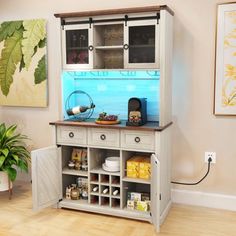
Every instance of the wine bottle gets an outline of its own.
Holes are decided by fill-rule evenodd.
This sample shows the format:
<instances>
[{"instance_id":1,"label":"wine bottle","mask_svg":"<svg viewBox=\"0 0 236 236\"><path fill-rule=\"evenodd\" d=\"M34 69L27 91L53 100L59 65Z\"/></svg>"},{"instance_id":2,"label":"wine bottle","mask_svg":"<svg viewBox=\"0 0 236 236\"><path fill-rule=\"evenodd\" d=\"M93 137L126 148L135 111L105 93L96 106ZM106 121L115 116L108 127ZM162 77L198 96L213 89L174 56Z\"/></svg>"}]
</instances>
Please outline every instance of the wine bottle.
<instances>
[{"instance_id":1,"label":"wine bottle","mask_svg":"<svg viewBox=\"0 0 236 236\"><path fill-rule=\"evenodd\" d=\"M107 188L106 187L103 191L103 195L104 194L108 193L109 189Z\"/></svg>"},{"instance_id":2,"label":"wine bottle","mask_svg":"<svg viewBox=\"0 0 236 236\"><path fill-rule=\"evenodd\" d=\"M93 188L93 192L97 192L98 190L98 186L97 186Z\"/></svg>"},{"instance_id":3,"label":"wine bottle","mask_svg":"<svg viewBox=\"0 0 236 236\"><path fill-rule=\"evenodd\" d=\"M114 192L113 190L113 194L114 196L118 194L119 192L119 190L115 190Z\"/></svg>"},{"instance_id":4,"label":"wine bottle","mask_svg":"<svg viewBox=\"0 0 236 236\"><path fill-rule=\"evenodd\" d=\"M66 111L69 116L79 114L85 112L89 109L91 109L95 107L94 103L93 105L92 103L90 107L88 106L77 106L70 109L67 109Z\"/></svg>"}]
</instances>

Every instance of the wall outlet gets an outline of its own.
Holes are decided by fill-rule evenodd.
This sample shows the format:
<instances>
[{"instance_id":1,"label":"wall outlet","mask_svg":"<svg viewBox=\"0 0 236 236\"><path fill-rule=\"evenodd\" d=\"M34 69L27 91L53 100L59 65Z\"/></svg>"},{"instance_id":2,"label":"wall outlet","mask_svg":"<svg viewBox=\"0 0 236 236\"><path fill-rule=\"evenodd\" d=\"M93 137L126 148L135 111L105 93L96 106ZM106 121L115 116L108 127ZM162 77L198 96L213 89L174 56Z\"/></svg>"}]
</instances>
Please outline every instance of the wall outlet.
<instances>
[{"instance_id":1,"label":"wall outlet","mask_svg":"<svg viewBox=\"0 0 236 236\"><path fill-rule=\"evenodd\" d=\"M208 163L208 159L211 158L212 160L211 164L212 163L216 163L216 153L214 152L205 152L205 159L204 159L206 163Z\"/></svg>"}]
</instances>

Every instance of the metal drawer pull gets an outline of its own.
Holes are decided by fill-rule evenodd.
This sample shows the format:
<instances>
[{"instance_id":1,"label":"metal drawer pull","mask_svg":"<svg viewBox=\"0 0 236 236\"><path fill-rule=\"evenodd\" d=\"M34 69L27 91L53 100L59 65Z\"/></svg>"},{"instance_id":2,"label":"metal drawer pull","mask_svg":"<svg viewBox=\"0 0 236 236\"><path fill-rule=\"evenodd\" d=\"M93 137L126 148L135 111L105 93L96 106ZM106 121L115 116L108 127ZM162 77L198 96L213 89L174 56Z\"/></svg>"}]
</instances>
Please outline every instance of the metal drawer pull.
<instances>
[{"instance_id":1,"label":"metal drawer pull","mask_svg":"<svg viewBox=\"0 0 236 236\"><path fill-rule=\"evenodd\" d=\"M136 143L139 143L141 141L140 137L135 137L135 139L134 139Z\"/></svg>"},{"instance_id":2,"label":"metal drawer pull","mask_svg":"<svg viewBox=\"0 0 236 236\"><path fill-rule=\"evenodd\" d=\"M100 134L100 139L103 140L107 139L106 138L106 137L103 133L101 136Z\"/></svg>"},{"instance_id":3,"label":"metal drawer pull","mask_svg":"<svg viewBox=\"0 0 236 236\"><path fill-rule=\"evenodd\" d=\"M69 132L69 137L72 138L74 137L74 133L73 132Z\"/></svg>"}]
</instances>

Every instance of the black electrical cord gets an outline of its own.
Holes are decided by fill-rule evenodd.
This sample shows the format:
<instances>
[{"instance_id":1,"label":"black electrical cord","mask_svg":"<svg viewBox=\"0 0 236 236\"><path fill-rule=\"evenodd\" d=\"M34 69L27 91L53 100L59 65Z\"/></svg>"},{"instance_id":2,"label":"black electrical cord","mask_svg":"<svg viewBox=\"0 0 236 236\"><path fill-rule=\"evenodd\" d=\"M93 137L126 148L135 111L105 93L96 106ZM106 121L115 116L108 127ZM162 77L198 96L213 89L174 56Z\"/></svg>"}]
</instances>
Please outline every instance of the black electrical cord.
<instances>
[{"instance_id":1,"label":"black electrical cord","mask_svg":"<svg viewBox=\"0 0 236 236\"><path fill-rule=\"evenodd\" d=\"M172 181L170 182L174 184L185 185L196 185L203 181L207 176L208 175L210 171L210 167L212 160L210 157L208 160L208 168L206 174L198 181L194 183L188 183L180 182Z\"/></svg>"}]
</instances>

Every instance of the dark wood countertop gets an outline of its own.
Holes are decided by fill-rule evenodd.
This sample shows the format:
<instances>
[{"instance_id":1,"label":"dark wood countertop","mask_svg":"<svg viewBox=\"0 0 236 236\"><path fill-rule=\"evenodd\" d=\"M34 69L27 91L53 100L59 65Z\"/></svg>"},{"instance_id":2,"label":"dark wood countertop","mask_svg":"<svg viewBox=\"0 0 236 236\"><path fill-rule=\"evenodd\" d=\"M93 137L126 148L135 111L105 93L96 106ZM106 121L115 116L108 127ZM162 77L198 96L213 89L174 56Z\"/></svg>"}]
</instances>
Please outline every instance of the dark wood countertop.
<instances>
[{"instance_id":1,"label":"dark wood countertop","mask_svg":"<svg viewBox=\"0 0 236 236\"><path fill-rule=\"evenodd\" d=\"M140 131L161 131L165 129L173 123L171 122L164 126L159 126L159 122L147 122L145 125L141 126L126 126L126 121L124 120L122 120L120 124L112 125L105 125L97 124L95 123L95 119L88 119L90 120L82 121L75 121L67 120L51 122L49 123L50 125L61 126L71 126L86 127L97 128L116 129L137 130Z\"/></svg>"},{"instance_id":2,"label":"dark wood countertop","mask_svg":"<svg viewBox=\"0 0 236 236\"><path fill-rule=\"evenodd\" d=\"M104 15L121 14L137 13L148 12L153 12L157 11L158 12L163 9L167 10L171 15L174 15L174 12L166 5L153 5L155 6L138 7L128 8L114 9L98 10L92 11L74 12L62 13L58 13L54 14L55 17L60 18L79 17L85 17L100 16Z\"/></svg>"}]
</instances>

